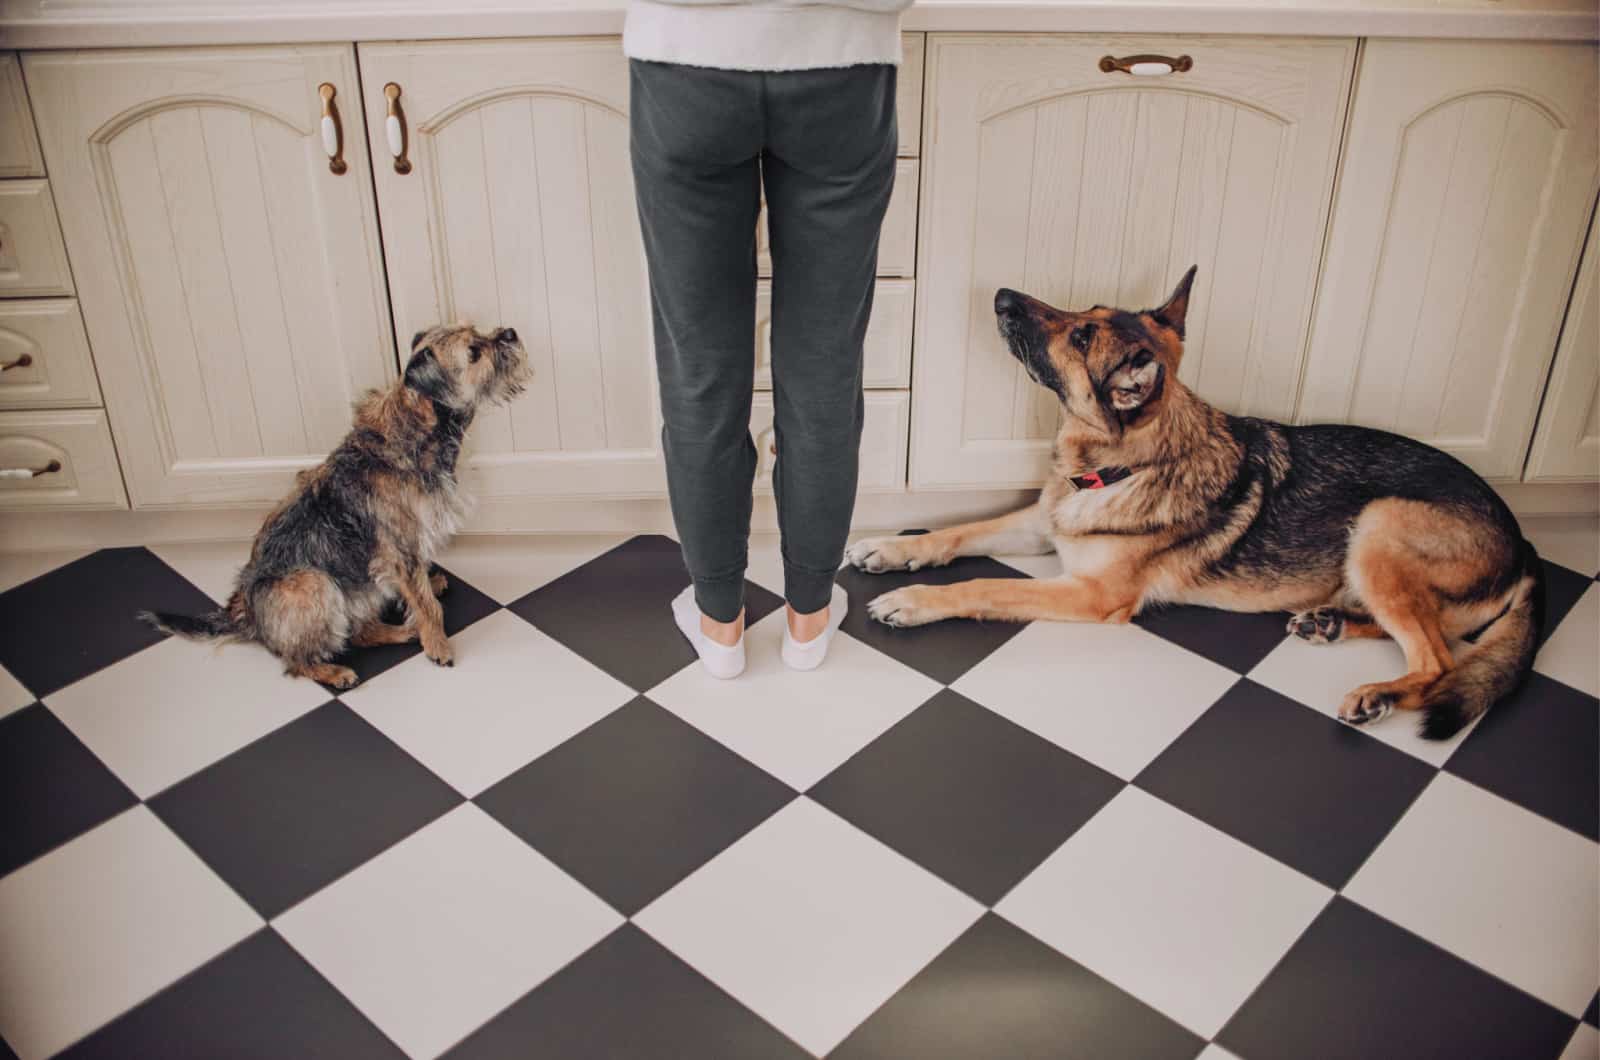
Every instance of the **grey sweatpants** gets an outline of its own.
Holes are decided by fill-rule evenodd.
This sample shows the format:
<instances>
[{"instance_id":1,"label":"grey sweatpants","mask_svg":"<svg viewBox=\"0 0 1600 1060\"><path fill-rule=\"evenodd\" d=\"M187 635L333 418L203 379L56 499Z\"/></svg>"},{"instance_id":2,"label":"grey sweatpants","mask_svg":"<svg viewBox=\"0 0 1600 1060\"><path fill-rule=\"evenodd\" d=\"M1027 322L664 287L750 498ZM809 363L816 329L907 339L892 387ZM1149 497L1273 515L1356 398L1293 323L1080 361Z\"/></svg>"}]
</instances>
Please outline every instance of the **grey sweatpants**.
<instances>
[{"instance_id":1,"label":"grey sweatpants","mask_svg":"<svg viewBox=\"0 0 1600 1060\"><path fill-rule=\"evenodd\" d=\"M788 602L803 614L827 605L853 511L862 420L862 345L871 306L880 226L893 185L896 151L895 68L881 64L773 73L724 70L633 60L631 64L631 162L649 272L669 491L674 518L701 612L719 621L732 621L742 608L756 453L748 430L753 388L756 290L755 227L764 182L773 273L771 333L776 459L774 475Z\"/></svg>"}]
</instances>

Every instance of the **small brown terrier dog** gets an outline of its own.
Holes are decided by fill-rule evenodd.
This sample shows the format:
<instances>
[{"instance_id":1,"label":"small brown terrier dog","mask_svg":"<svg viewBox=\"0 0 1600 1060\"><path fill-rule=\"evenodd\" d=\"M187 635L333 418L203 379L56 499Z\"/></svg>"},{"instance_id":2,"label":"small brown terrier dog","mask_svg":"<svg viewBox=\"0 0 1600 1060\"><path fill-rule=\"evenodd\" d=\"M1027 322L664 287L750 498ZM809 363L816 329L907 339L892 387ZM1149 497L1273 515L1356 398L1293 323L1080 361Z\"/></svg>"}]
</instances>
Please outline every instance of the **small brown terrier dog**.
<instances>
[{"instance_id":1,"label":"small brown terrier dog","mask_svg":"<svg viewBox=\"0 0 1600 1060\"><path fill-rule=\"evenodd\" d=\"M267 517L225 607L202 616L142 613L140 617L161 630L194 639L257 641L286 663L287 672L342 689L356 684L356 672L331 661L350 645L363 646L420 641L426 656L438 665L454 665L437 595L445 589L445 578L429 574L431 562L460 523L466 500L457 487L456 466L464 435L480 405L506 403L523 390L530 375L525 352L512 328L481 335L469 325L439 326L417 334L403 379L385 389L370 391L357 406L352 430L323 463L298 474L295 491ZM403 625L385 623L381 611L398 596L409 613Z\"/></svg>"}]
</instances>

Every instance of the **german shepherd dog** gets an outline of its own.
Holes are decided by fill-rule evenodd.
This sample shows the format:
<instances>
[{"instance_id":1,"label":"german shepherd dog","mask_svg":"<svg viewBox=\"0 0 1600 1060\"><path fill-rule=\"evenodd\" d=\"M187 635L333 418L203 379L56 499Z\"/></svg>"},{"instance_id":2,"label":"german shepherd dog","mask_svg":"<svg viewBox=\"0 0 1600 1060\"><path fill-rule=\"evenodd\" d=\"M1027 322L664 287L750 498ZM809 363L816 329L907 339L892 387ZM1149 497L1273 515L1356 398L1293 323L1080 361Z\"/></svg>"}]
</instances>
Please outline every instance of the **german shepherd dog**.
<instances>
[{"instance_id":1,"label":"german shepherd dog","mask_svg":"<svg viewBox=\"0 0 1600 1060\"><path fill-rule=\"evenodd\" d=\"M1124 622L1149 605L1178 602L1246 612L1289 611L1288 632L1316 643L1392 636L1403 650L1409 671L1397 680L1360 685L1343 698L1338 717L1355 725L1377 721L1395 709L1423 711L1422 736L1446 739L1516 687L1534 658L1541 630L1544 590L1541 564L1504 503L1481 478L1457 460L1420 442L1376 430L1336 425L1295 427L1223 413L1202 401L1177 378L1194 270L1190 268L1164 306L1135 313L1099 306L1081 312L1063 311L1019 292L1001 288L994 300L1000 333L1034 381L1054 392L1064 407L1064 422L1054 445L1052 469L1037 504L1010 515L920 535L859 540L846 551L849 563L865 571L916 570L968 555L1059 552L1064 574L1051 580L977 579L945 586L914 585L879 596L869 603L871 617L893 626L914 626L950 618ZM1454 660L1447 638L1472 645Z\"/></svg>"},{"instance_id":2,"label":"german shepherd dog","mask_svg":"<svg viewBox=\"0 0 1600 1060\"><path fill-rule=\"evenodd\" d=\"M322 464L299 473L294 490L265 520L225 607L200 617L143 612L140 617L161 630L194 639L257 641L286 663L286 672L343 689L356 684L355 671L329 661L348 647L403 643L419 639L427 658L442 666L454 665L437 595L446 589L444 576L429 574L432 560L458 526L467 502L456 482L456 465L464 436L480 406L507 402L523 390L530 373L526 355L514 330L505 327L485 336L467 325L438 326L415 335L404 378L385 389L370 391L357 406L353 429ZM400 626L384 621L381 612L398 596L409 614Z\"/></svg>"}]
</instances>

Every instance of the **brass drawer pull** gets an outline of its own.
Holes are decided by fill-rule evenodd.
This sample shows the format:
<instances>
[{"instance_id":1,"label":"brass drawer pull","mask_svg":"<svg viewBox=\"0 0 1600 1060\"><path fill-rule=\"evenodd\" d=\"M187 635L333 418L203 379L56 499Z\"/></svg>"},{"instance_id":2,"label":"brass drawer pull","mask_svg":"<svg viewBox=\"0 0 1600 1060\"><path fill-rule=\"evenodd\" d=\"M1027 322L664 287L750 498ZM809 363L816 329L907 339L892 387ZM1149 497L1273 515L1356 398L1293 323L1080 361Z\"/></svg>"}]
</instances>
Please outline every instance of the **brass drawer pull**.
<instances>
[{"instance_id":1,"label":"brass drawer pull","mask_svg":"<svg viewBox=\"0 0 1600 1060\"><path fill-rule=\"evenodd\" d=\"M47 474L59 472L63 469L60 460L52 460L44 468L0 468L0 479L32 479Z\"/></svg>"},{"instance_id":2,"label":"brass drawer pull","mask_svg":"<svg viewBox=\"0 0 1600 1060\"><path fill-rule=\"evenodd\" d=\"M408 159L409 137L404 115L399 100L403 89L395 82L389 82L383 87L387 103L385 126L386 138L392 158L395 172L402 175L408 174L413 167Z\"/></svg>"},{"instance_id":3,"label":"brass drawer pull","mask_svg":"<svg viewBox=\"0 0 1600 1060\"><path fill-rule=\"evenodd\" d=\"M1099 69L1104 72L1121 72L1134 76L1163 76L1176 72L1186 72L1193 68L1192 56L1182 55L1176 58L1152 54L1142 54L1118 58L1108 55L1102 57L1099 62Z\"/></svg>"},{"instance_id":4,"label":"brass drawer pull","mask_svg":"<svg viewBox=\"0 0 1600 1060\"><path fill-rule=\"evenodd\" d=\"M25 368L33 365L33 359L30 353L24 353L9 362L0 363L0 372L8 371L14 368Z\"/></svg>"},{"instance_id":5,"label":"brass drawer pull","mask_svg":"<svg viewBox=\"0 0 1600 1060\"><path fill-rule=\"evenodd\" d=\"M334 102L337 91L333 84L325 82L320 85L318 90L322 100L322 111L320 123L320 131L323 148L329 160L329 170L336 175L343 175L347 170L347 164L342 156L343 148L343 132L338 110Z\"/></svg>"}]
</instances>

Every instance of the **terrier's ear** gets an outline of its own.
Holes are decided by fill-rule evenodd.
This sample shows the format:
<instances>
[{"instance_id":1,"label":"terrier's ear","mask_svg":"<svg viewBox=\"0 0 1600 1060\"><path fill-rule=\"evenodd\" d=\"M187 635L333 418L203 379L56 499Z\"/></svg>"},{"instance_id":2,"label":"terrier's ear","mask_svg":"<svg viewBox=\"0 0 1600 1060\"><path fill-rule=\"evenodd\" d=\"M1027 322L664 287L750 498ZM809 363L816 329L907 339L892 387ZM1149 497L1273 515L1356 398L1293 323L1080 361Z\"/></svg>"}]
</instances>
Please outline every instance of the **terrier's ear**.
<instances>
[{"instance_id":1,"label":"terrier's ear","mask_svg":"<svg viewBox=\"0 0 1600 1060\"><path fill-rule=\"evenodd\" d=\"M1185 323L1192 285L1198 266L1193 264L1187 271L1165 303L1157 309L1151 311L1151 315L1157 322L1175 330L1181 340L1185 335Z\"/></svg>"},{"instance_id":2,"label":"terrier's ear","mask_svg":"<svg viewBox=\"0 0 1600 1060\"><path fill-rule=\"evenodd\" d=\"M1108 382L1107 393L1111 406L1119 413L1130 413L1140 408L1161 393L1164 370L1160 362L1146 355L1147 360L1135 367L1131 364L1123 367L1113 373Z\"/></svg>"},{"instance_id":3,"label":"terrier's ear","mask_svg":"<svg viewBox=\"0 0 1600 1060\"><path fill-rule=\"evenodd\" d=\"M427 330L420 330L413 335L410 344L410 348L415 350L427 333Z\"/></svg>"},{"instance_id":4,"label":"terrier's ear","mask_svg":"<svg viewBox=\"0 0 1600 1060\"><path fill-rule=\"evenodd\" d=\"M447 403L451 395L452 385L439 363L431 347L423 347L415 352L408 362L405 373L405 386L433 400Z\"/></svg>"}]
</instances>

